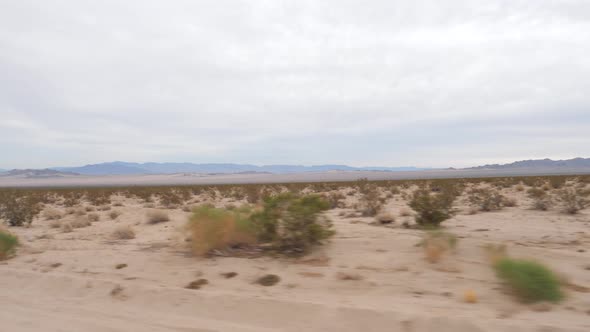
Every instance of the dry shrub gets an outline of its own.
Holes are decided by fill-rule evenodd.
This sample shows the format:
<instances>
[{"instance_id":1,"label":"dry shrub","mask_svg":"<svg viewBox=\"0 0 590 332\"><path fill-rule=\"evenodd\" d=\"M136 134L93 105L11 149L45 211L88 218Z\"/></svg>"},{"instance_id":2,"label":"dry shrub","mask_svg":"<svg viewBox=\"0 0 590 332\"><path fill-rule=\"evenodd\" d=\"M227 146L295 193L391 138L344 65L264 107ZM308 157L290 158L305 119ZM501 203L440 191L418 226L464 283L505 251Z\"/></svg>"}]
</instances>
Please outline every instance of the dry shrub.
<instances>
[{"instance_id":1,"label":"dry shrub","mask_svg":"<svg viewBox=\"0 0 590 332\"><path fill-rule=\"evenodd\" d=\"M502 201L503 206L508 207L516 207L518 204L517 200L515 198L511 198L507 197L505 199L504 197L503 203Z\"/></svg>"},{"instance_id":2,"label":"dry shrub","mask_svg":"<svg viewBox=\"0 0 590 332\"><path fill-rule=\"evenodd\" d=\"M100 215L96 213L89 213L87 216L88 220L91 222L96 222L100 220Z\"/></svg>"},{"instance_id":3,"label":"dry shrub","mask_svg":"<svg viewBox=\"0 0 590 332\"><path fill-rule=\"evenodd\" d=\"M122 212L115 210L112 211L108 214L111 219L114 220L118 218L122 213Z\"/></svg>"},{"instance_id":4,"label":"dry shrub","mask_svg":"<svg viewBox=\"0 0 590 332\"><path fill-rule=\"evenodd\" d=\"M72 227L73 228L80 228L87 227L91 225L91 223L87 217L78 217L71 221L70 224Z\"/></svg>"},{"instance_id":5,"label":"dry shrub","mask_svg":"<svg viewBox=\"0 0 590 332\"><path fill-rule=\"evenodd\" d=\"M579 189L573 188L564 188L558 191L558 200L562 203L564 212L571 214L575 214L586 207L589 201L584 197L586 194Z\"/></svg>"},{"instance_id":6,"label":"dry shrub","mask_svg":"<svg viewBox=\"0 0 590 332\"><path fill-rule=\"evenodd\" d=\"M400 211L400 216L407 217L412 216L412 211L410 209L406 208L402 208Z\"/></svg>"},{"instance_id":7,"label":"dry shrub","mask_svg":"<svg viewBox=\"0 0 590 332\"><path fill-rule=\"evenodd\" d=\"M525 190L525 187L521 184L519 184L515 186L515 190L519 192L521 192Z\"/></svg>"},{"instance_id":8,"label":"dry shrub","mask_svg":"<svg viewBox=\"0 0 590 332\"><path fill-rule=\"evenodd\" d=\"M492 265L496 264L496 263L505 258L508 257L506 245L502 244L486 244L484 247L485 252L488 259Z\"/></svg>"},{"instance_id":9,"label":"dry shrub","mask_svg":"<svg viewBox=\"0 0 590 332\"><path fill-rule=\"evenodd\" d=\"M77 216L81 216L86 215L86 210L83 208L78 208L74 210L74 215Z\"/></svg>"},{"instance_id":10,"label":"dry shrub","mask_svg":"<svg viewBox=\"0 0 590 332\"><path fill-rule=\"evenodd\" d=\"M85 208L86 212L93 212L97 209L95 207L91 206L86 206Z\"/></svg>"},{"instance_id":11,"label":"dry shrub","mask_svg":"<svg viewBox=\"0 0 590 332\"><path fill-rule=\"evenodd\" d=\"M65 209L65 214L67 215L71 215L75 214L76 210L75 208L71 207Z\"/></svg>"},{"instance_id":12,"label":"dry shrub","mask_svg":"<svg viewBox=\"0 0 590 332\"><path fill-rule=\"evenodd\" d=\"M102 205L103 206L99 206L97 209L97 210L102 211L107 211L111 210L111 206L109 205Z\"/></svg>"},{"instance_id":13,"label":"dry shrub","mask_svg":"<svg viewBox=\"0 0 590 332\"><path fill-rule=\"evenodd\" d=\"M455 249L458 240L456 236L452 234L440 231L432 231L426 233L423 239L419 245L423 247L426 260L430 263L436 263L441 260L444 254Z\"/></svg>"},{"instance_id":14,"label":"dry shrub","mask_svg":"<svg viewBox=\"0 0 590 332\"><path fill-rule=\"evenodd\" d=\"M254 228L246 215L238 211L231 211L215 208L209 205L204 205L194 209L187 227L191 234L193 251L196 256L203 256L214 250L222 250L231 247L254 244L256 241L256 237Z\"/></svg>"},{"instance_id":15,"label":"dry shrub","mask_svg":"<svg viewBox=\"0 0 590 332\"><path fill-rule=\"evenodd\" d=\"M14 235L5 230L0 228L0 260L3 260L9 257L13 254L15 249L18 244L18 238Z\"/></svg>"},{"instance_id":16,"label":"dry shrub","mask_svg":"<svg viewBox=\"0 0 590 332\"><path fill-rule=\"evenodd\" d=\"M170 221L168 214L164 211L158 210L154 210L156 211L149 211L146 215L148 225L149 224L155 224Z\"/></svg>"},{"instance_id":17,"label":"dry shrub","mask_svg":"<svg viewBox=\"0 0 590 332\"><path fill-rule=\"evenodd\" d=\"M492 211L501 210L505 205L506 199L501 193L494 189L488 188L473 188L469 193L468 199L471 204L475 206L478 206L481 211Z\"/></svg>"},{"instance_id":18,"label":"dry shrub","mask_svg":"<svg viewBox=\"0 0 590 332\"><path fill-rule=\"evenodd\" d=\"M115 201L112 205L112 206L119 207L123 207L124 205L122 202L118 201L116 203Z\"/></svg>"},{"instance_id":19,"label":"dry shrub","mask_svg":"<svg viewBox=\"0 0 590 332\"><path fill-rule=\"evenodd\" d=\"M537 188L532 188L527 191L528 197L532 199L533 203L531 207L532 209L537 210L545 211L549 209L553 203L552 196L545 191L541 189Z\"/></svg>"},{"instance_id":20,"label":"dry shrub","mask_svg":"<svg viewBox=\"0 0 590 332\"><path fill-rule=\"evenodd\" d=\"M376 221L380 224L390 224L395 222L395 219L393 215L389 213L381 213L376 217Z\"/></svg>"},{"instance_id":21,"label":"dry shrub","mask_svg":"<svg viewBox=\"0 0 590 332\"><path fill-rule=\"evenodd\" d=\"M359 201L359 210L363 216L376 216L380 211L385 203L385 199L381 198L376 187L368 186L362 191L363 193Z\"/></svg>"},{"instance_id":22,"label":"dry shrub","mask_svg":"<svg viewBox=\"0 0 590 332\"><path fill-rule=\"evenodd\" d=\"M61 225L61 228L62 232L67 233L72 232L73 230L73 228L70 222L66 222Z\"/></svg>"},{"instance_id":23,"label":"dry shrub","mask_svg":"<svg viewBox=\"0 0 590 332\"><path fill-rule=\"evenodd\" d=\"M119 226L114 230L112 234L111 233L112 238L119 240L134 239L135 237L135 233L133 229L129 226Z\"/></svg>"},{"instance_id":24,"label":"dry shrub","mask_svg":"<svg viewBox=\"0 0 590 332\"><path fill-rule=\"evenodd\" d=\"M58 220L62 218L63 216L63 214L59 211L58 210L49 208L50 209L45 209L42 214L43 218L44 218L47 220Z\"/></svg>"},{"instance_id":25,"label":"dry shrub","mask_svg":"<svg viewBox=\"0 0 590 332\"><path fill-rule=\"evenodd\" d=\"M0 218L4 219L10 226L27 226L31 224L33 220L41 211L41 205L37 197L30 194L25 194L23 197L15 193L7 193L4 197L0 196Z\"/></svg>"},{"instance_id":26,"label":"dry shrub","mask_svg":"<svg viewBox=\"0 0 590 332\"><path fill-rule=\"evenodd\" d=\"M60 228L62 226L62 222L59 220L53 220L49 223L49 227L52 228Z\"/></svg>"}]
</instances>

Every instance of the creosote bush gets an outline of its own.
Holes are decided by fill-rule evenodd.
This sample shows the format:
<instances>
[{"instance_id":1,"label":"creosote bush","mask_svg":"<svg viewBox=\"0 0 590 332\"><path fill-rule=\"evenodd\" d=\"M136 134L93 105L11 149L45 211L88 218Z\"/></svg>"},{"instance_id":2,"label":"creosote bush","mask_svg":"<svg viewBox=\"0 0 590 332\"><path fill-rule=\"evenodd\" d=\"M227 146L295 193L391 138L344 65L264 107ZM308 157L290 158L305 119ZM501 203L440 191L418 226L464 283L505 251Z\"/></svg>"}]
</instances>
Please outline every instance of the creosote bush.
<instances>
[{"instance_id":1,"label":"creosote bush","mask_svg":"<svg viewBox=\"0 0 590 332\"><path fill-rule=\"evenodd\" d=\"M330 204L317 195L300 196L287 193L265 198L263 210L255 213L251 217L252 222L256 226L259 240L271 244L274 249L284 254L295 255L306 253L312 247L319 244L334 234L330 220L320 213L330 208Z\"/></svg>"},{"instance_id":2,"label":"creosote bush","mask_svg":"<svg viewBox=\"0 0 590 332\"><path fill-rule=\"evenodd\" d=\"M0 218L3 218L11 226L23 226L30 225L36 215L40 213L41 209L41 205L35 196L31 195L19 195L8 193L0 199Z\"/></svg>"},{"instance_id":3,"label":"creosote bush","mask_svg":"<svg viewBox=\"0 0 590 332\"><path fill-rule=\"evenodd\" d=\"M409 205L416 213L415 220L418 225L425 227L438 227L443 221L452 217L453 213L452 206L455 196L443 193L435 193L424 187L413 192Z\"/></svg>"},{"instance_id":4,"label":"creosote bush","mask_svg":"<svg viewBox=\"0 0 590 332\"><path fill-rule=\"evenodd\" d=\"M468 199L471 204L478 207L482 211L490 211L501 210L506 204L507 200L501 193L494 189L488 188L473 188L469 193ZM508 205L513 205L508 202Z\"/></svg>"},{"instance_id":5,"label":"creosote bush","mask_svg":"<svg viewBox=\"0 0 590 332\"><path fill-rule=\"evenodd\" d=\"M500 260L494 265L497 275L506 282L509 287L520 300L527 303L542 301L558 302L563 298L558 277L548 268L538 262L505 258Z\"/></svg>"},{"instance_id":6,"label":"creosote bush","mask_svg":"<svg viewBox=\"0 0 590 332\"><path fill-rule=\"evenodd\" d=\"M9 257L13 254L16 247L18 243L18 238L10 233L0 228L0 260L3 260Z\"/></svg>"}]
</instances>

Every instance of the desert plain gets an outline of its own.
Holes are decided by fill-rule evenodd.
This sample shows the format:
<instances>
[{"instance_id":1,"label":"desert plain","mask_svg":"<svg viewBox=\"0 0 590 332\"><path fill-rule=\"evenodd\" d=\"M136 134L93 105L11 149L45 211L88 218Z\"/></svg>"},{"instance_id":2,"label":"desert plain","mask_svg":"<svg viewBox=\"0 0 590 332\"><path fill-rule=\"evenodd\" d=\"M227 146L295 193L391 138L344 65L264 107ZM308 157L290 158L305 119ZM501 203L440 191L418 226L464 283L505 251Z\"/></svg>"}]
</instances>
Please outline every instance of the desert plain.
<instances>
[{"instance_id":1,"label":"desert plain","mask_svg":"<svg viewBox=\"0 0 590 332\"><path fill-rule=\"evenodd\" d=\"M173 202L164 202L159 192L183 187L155 187L148 199L128 194L126 187L105 189L106 201L96 205L84 195L85 188L51 189L13 189L33 192L37 190L53 198L44 202L30 225L2 227L19 238L19 245L13 254L0 262L0 317L4 331L253 331L577 331L590 331L590 208L568 213L557 197L562 188L575 188L580 195L588 192L589 183L569 175L560 182L538 176L532 182L524 178L496 179L454 179L449 182L463 182L461 191L454 201L452 217L441 223L439 231L451 235L455 243L434 259L427 255L423 243L432 231L416 227L416 212L408 206L414 191L424 185L433 190L437 185L425 180L336 182L328 184L260 184L255 186L256 195L297 190L301 194L316 194L329 198L332 207L321 214L332 221L334 235L302 255L293 256L248 252L216 250L202 256L194 255L187 224L196 206L207 204L231 210L243 205L260 206L262 198L228 194L242 185L205 186ZM501 248L511 257L541 262L558 275L564 297L560 302L526 303L518 300L498 277L490 261L490 248ZM488 188L502 196L503 204L486 212L469 197L472 188ZM531 188L544 191L555 200L544 209L536 208ZM369 199L378 200L372 212L365 211ZM270 275L274 278L269 284L259 282ZM149 220L155 215L166 216L155 222Z\"/></svg>"}]
</instances>

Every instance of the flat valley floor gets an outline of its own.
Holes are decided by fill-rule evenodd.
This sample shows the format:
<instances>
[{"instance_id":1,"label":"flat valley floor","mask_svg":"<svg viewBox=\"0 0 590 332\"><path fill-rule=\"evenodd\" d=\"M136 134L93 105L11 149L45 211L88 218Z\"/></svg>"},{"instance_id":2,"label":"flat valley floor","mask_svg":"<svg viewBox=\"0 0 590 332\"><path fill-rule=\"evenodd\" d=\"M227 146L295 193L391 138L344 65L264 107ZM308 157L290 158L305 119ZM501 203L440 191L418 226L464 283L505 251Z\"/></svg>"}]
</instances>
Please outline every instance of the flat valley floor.
<instances>
[{"instance_id":1,"label":"flat valley floor","mask_svg":"<svg viewBox=\"0 0 590 332\"><path fill-rule=\"evenodd\" d=\"M199 258L193 256L186 240L185 225L190 214L181 209L166 209L171 221L157 224L146 223L146 213L153 209L138 200L116 196L110 211L95 211L101 218L89 226L66 232L52 226L51 221L38 217L29 228L11 226L10 231L18 235L22 244L14 258L0 262L0 319L3 331L181 331L185 332L234 331L262 332L267 331L453 331L590 331L590 210L584 210L576 215L567 215L557 209L546 211L530 210L531 203L525 193L510 188L502 190L505 195L516 199L518 205L494 212L471 213L464 196L456 202L459 213L443 223L445 231L458 237L457 249L448 253L437 263L428 263L419 245L425 231L402 227L403 222L413 223L413 216L407 214L407 201L398 193L388 200L385 210L397 219L390 225L375 224L375 218L358 216L352 208L337 208L327 212L337 233L330 241L307 256L297 259L264 257L256 258L221 257ZM510 256L539 260L558 272L568 283L565 301L555 305L529 305L518 303L504 288L491 267L484 246L505 244ZM111 237L113 230L123 225L132 227L136 235L132 240L116 240ZM279 275L280 281L272 286L261 286L254 281L267 274ZM191 281L205 279L209 282L198 289L185 288ZM463 299L466 291L476 295L476 303L468 303ZM212 202L221 207L231 202L226 198ZM73 213L64 217L62 223L77 218ZM114 210L122 213L113 220L108 215ZM195 197L194 201L205 202L206 198ZM350 206L355 197L346 197Z\"/></svg>"}]
</instances>

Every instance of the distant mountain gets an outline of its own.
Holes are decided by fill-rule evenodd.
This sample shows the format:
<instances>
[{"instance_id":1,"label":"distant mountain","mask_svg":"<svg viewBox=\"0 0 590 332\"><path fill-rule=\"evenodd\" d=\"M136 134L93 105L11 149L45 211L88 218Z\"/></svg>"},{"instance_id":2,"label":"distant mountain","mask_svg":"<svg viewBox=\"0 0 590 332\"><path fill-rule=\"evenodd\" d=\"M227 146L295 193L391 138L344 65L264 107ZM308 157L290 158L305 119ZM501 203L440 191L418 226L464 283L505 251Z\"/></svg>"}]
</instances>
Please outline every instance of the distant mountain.
<instances>
[{"instance_id":1,"label":"distant mountain","mask_svg":"<svg viewBox=\"0 0 590 332\"><path fill-rule=\"evenodd\" d=\"M88 165L79 167L55 167L50 169L65 172L71 172L86 175L118 175L141 174L163 174L186 173L202 173L209 174L214 173L218 174L249 173L274 173L278 174L308 172L321 172L338 170L345 171L415 171L424 169L412 167L354 167L343 165L321 165L313 166L291 165L269 165L261 166L246 164L216 163L199 164L189 163L156 163L152 162L144 163L133 163L117 161L104 163Z\"/></svg>"},{"instance_id":2,"label":"distant mountain","mask_svg":"<svg viewBox=\"0 0 590 332\"><path fill-rule=\"evenodd\" d=\"M32 178L47 178L64 177L75 176L79 174L69 172L65 172L49 169L12 169L14 170L7 171L0 173L0 177L9 177Z\"/></svg>"},{"instance_id":3,"label":"distant mountain","mask_svg":"<svg viewBox=\"0 0 590 332\"><path fill-rule=\"evenodd\" d=\"M489 169L493 170L508 169L527 169L542 168L547 169L580 168L590 168L590 158L573 158L575 159L561 160L542 159L536 160L529 160L517 161L512 163L506 164L492 164L475 167L468 168L466 169L480 170Z\"/></svg>"}]
</instances>

